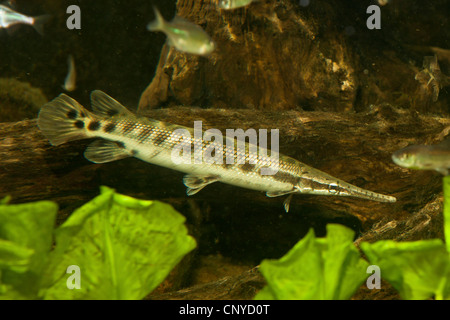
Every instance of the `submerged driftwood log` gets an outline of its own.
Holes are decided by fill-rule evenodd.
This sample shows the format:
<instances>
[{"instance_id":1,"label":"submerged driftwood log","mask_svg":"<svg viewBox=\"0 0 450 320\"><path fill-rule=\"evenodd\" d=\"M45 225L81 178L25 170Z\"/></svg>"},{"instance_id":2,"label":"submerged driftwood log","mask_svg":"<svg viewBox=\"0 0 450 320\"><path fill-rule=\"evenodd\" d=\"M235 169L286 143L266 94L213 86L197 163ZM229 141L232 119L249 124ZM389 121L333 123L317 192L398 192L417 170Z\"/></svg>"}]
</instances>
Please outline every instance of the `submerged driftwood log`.
<instances>
[{"instance_id":1,"label":"submerged driftwood log","mask_svg":"<svg viewBox=\"0 0 450 320\"><path fill-rule=\"evenodd\" d=\"M76 141L53 148L37 128L35 119L14 123L0 123L0 197L11 194L13 204L36 200L55 200L60 206L59 222L63 221L73 210L98 194L100 185L107 185L125 194L146 199L157 199L171 203L186 216L193 235L198 239L199 253L218 252L257 264L264 258L278 258L293 246L310 228L314 227L318 236L324 235L325 223L336 222L346 224L354 229L360 237L357 242L384 239L409 240L442 237L441 175L433 172L411 171L395 166L389 158L392 152L409 144L439 142L447 132L450 120L442 118L423 115L383 105L373 107L368 113L342 114L319 112L263 112L251 110L231 110L178 107L150 111L147 116L192 127L193 120L203 120L203 129L216 128L224 132L228 128L280 129L281 152L358 186L398 197L397 203L381 203L359 199L335 197L296 195L293 199L290 213L285 213L282 207L283 198L268 198L262 193L217 183L206 188L193 197L187 197L181 179L183 174L148 164L136 159L128 159L100 165L87 162L82 154L89 141ZM237 298L238 292L244 292L240 298L249 298L249 294L262 286L260 275L249 272L240 276L170 294L165 290L158 291L149 298L155 299L210 298ZM223 287L230 291L222 295Z\"/></svg>"},{"instance_id":2,"label":"submerged driftwood log","mask_svg":"<svg viewBox=\"0 0 450 320\"><path fill-rule=\"evenodd\" d=\"M339 0L321 1L311 1L308 6L301 6L299 1L280 0L276 1L263 0L255 2L244 8L233 10L221 10L216 7L217 0L177 0L177 14L203 27L217 43L217 49L208 57L192 56L167 46L163 48L154 78L142 95L139 106L140 111L163 106L190 105L219 108L245 108L265 110L353 111L367 111L370 105L386 102L422 112L448 112L448 96L444 93L436 103L432 103L432 93L424 89L414 76L421 70L423 57L436 54L443 72L448 74L447 51L431 46L445 46L445 42L434 41L429 45L417 45L417 33L429 37L442 27L424 19L424 14L410 18L415 6L424 7L422 3L394 2L382 8L382 30L369 30L366 25L368 1L345 3ZM445 20L445 0L437 0L436 5L424 8L425 12L434 16L437 22Z\"/></svg>"},{"instance_id":3,"label":"submerged driftwood log","mask_svg":"<svg viewBox=\"0 0 450 320\"><path fill-rule=\"evenodd\" d=\"M414 143L434 143L441 139L443 130L450 124L449 119L421 115L384 105L372 108L370 112L362 114L342 114L319 112L260 112L249 110L202 109L182 107L150 111L147 116L165 121L191 126L195 120L203 120L203 129L216 128L224 132L228 128L280 129L280 151L334 176L364 188L398 197L398 203L387 204L353 198L298 195L294 197L289 215L295 215L302 205L317 206L336 212L347 212L357 217L362 222L364 230L380 220L405 218L420 209L440 192L440 176L435 172L411 171L395 166L390 158L393 151ZM0 195L10 194L15 202L49 199L57 201L63 209L85 201L97 194L99 185L105 184L134 196L170 200L180 203L187 199L184 186L181 181L182 174L174 171L148 164L136 159L130 159L99 165L88 162L81 154L89 141L77 141L53 148L38 130L34 119L15 123L0 123L0 156L2 163L0 170ZM201 200L224 207L236 202L269 208L279 214L283 214L282 198L268 198L262 193L217 183L208 187L190 199Z\"/></svg>"},{"instance_id":4,"label":"submerged driftwood log","mask_svg":"<svg viewBox=\"0 0 450 320\"><path fill-rule=\"evenodd\" d=\"M266 284L265 279L259 271L259 267L255 267L238 275L224 277L217 280L204 284L195 285L190 287L179 290L163 293L154 292L146 297L146 299L153 300L246 300L253 299L257 292L263 288ZM355 300L400 300L400 295L387 281L381 280L381 289L373 290L368 289L365 283L362 285L352 298Z\"/></svg>"}]
</instances>

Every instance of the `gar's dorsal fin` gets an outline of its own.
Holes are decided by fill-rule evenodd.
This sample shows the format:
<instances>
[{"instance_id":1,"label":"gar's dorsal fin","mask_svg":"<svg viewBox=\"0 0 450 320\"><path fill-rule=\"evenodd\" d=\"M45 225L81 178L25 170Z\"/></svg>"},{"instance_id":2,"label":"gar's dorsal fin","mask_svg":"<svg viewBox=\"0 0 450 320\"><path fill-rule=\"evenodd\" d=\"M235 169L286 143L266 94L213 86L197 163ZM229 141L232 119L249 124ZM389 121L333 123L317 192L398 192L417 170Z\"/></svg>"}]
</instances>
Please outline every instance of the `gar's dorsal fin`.
<instances>
[{"instance_id":1,"label":"gar's dorsal fin","mask_svg":"<svg viewBox=\"0 0 450 320\"><path fill-rule=\"evenodd\" d=\"M91 105L93 110L95 114L106 117L110 117L121 114L122 115L132 115L134 114L117 101L102 91L100 90L94 90L91 94Z\"/></svg>"}]
</instances>

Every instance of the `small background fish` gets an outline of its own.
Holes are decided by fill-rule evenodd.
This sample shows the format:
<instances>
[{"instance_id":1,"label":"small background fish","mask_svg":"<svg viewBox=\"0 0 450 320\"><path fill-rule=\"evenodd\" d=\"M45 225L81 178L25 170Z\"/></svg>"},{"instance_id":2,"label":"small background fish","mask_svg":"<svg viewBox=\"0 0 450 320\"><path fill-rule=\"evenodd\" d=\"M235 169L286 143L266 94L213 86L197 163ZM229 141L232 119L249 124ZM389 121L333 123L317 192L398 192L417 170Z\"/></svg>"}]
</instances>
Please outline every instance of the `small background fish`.
<instances>
[{"instance_id":1,"label":"small background fish","mask_svg":"<svg viewBox=\"0 0 450 320\"><path fill-rule=\"evenodd\" d=\"M69 91L74 91L76 88L76 72L74 59L72 55L69 55L67 60L68 66L68 72L63 86L64 90Z\"/></svg>"},{"instance_id":2,"label":"small background fish","mask_svg":"<svg viewBox=\"0 0 450 320\"><path fill-rule=\"evenodd\" d=\"M39 34L43 35L44 31L44 25L50 17L49 15L45 15L34 17L28 16L20 13L5 5L0 4L0 28L9 28L15 25L24 24L32 26Z\"/></svg>"},{"instance_id":3,"label":"small background fish","mask_svg":"<svg viewBox=\"0 0 450 320\"><path fill-rule=\"evenodd\" d=\"M177 16L170 22L166 22L156 7L154 7L155 17L156 17L154 21L148 24L147 29L150 31L159 31L164 32L167 36L169 45L174 47L181 51L193 54L202 55L208 55L214 51L216 45L209 35L199 26L182 18Z\"/></svg>"},{"instance_id":4,"label":"small background fish","mask_svg":"<svg viewBox=\"0 0 450 320\"><path fill-rule=\"evenodd\" d=\"M399 150L393 153L392 160L398 165L406 168L418 170L435 170L444 175L448 175L450 167L450 138L448 138L441 143L434 145L412 145Z\"/></svg>"}]
</instances>

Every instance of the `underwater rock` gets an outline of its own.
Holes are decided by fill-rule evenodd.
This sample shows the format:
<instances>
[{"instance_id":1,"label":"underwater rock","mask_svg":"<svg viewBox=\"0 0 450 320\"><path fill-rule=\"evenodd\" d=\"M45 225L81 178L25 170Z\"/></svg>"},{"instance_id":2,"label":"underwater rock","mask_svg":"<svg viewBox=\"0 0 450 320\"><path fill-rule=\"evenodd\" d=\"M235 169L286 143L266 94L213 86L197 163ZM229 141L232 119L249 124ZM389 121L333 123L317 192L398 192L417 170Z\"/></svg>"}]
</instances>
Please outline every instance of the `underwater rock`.
<instances>
[{"instance_id":1,"label":"underwater rock","mask_svg":"<svg viewBox=\"0 0 450 320\"><path fill-rule=\"evenodd\" d=\"M0 122L10 122L36 118L39 110L48 100L39 88L34 88L28 83L22 82L15 79L5 78L0 78Z\"/></svg>"}]
</instances>

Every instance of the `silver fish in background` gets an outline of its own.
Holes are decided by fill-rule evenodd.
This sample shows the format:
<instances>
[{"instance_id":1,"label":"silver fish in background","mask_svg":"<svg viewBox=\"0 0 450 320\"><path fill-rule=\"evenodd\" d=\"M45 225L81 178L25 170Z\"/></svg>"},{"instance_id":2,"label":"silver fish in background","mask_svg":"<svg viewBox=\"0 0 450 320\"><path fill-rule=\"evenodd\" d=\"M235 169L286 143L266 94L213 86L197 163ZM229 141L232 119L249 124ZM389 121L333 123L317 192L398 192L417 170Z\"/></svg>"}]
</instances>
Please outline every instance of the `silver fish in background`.
<instances>
[{"instance_id":1,"label":"silver fish in background","mask_svg":"<svg viewBox=\"0 0 450 320\"><path fill-rule=\"evenodd\" d=\"M258 0L219 0L218 5L219 8L227 10L235 9L247 6L253 2L260 1Z\"/></svg>"},{"instance_id":2,"label":"silver fish in background","mask_svg":"<svg viewBox=\"0 0 450 320\"><path fill-rule=\"evenodd\" d=\"M147 29L150 31L160 31L166 34L168 39L168 45L173 46L177 49L184 52L199 55L206 56L213 52L216 46L215 43L207 33L199 26L182 18L177 16L170 22L166 22L156 7L154 7L155 16L155 20L147 25Z\"/></svg>"},{"instance_id":3,"label":"silver fish in background","mask_svg":"<svg viewBox=\"0 0 450 320\"><path fill-rule=\"evenodd\" d=\"M409 169L422 170L435 170L444 175L448 175L450 167L450 138L436 145L412 145L399 150L393 153L392 158L393 162L398 165Z\"/></svg>"},{"instance_id":4,"label":"silver fish in background","mask_svg":"<svg viewBox=\"0 0 450 320\"><path fill-rule=\"evenodd\" d=\"M44 31L44 26L45 22L49 19L50 15L45 15L34 17L28 16L15 11L7 6L0 4L0 28L8 28L15 25L20 24L24 24L32 26L39 34L43 35Z\"/></svg>"},{"instance_id":5,"label":"silver fish in background","mask_svg":"<svg viewBox=\"0 0 450 320\"><path fill-rule=\"evenodd\" d=\"M69 91L67 92L74 91L76 88L76 74L75 63L72 55L70 55L69 54L67 64L68 62L68 72L63 86L64 90Z\"/></svg>"},{"instance_id":6,"label":"silver fish in background","mask_svg":"<svg viewBox=\"0 0 450 320\"><path fill-rule=\"evenodd\" d=\"M78 102L66 95L62 94L41 108L38 119L38 127L53 145L59 145L70 141L91 138L101 138L88 146L84 154L87 159L95 163L104 163L129 157L134 157L150 163L187 173L183 180L189 195L194 195L210 183L219 182L254 190L264 191L268 197L288 196L284 203L284 209L288 211L292 195L300 193L321 195L348 196L383 202L396 202L396 197L383 195L357 187L287 156L280 154L276 163L278 171L271 175L262 175L260 169L273 166L274 162L270 156L258 155L254 163L250 163L250 157L256 158L249 152L250 147L247 142L244 153L240 148L229 148L228 144L220 144L223 157L241 158L246 160L243 164L237 162L229 164L226 160L222 163L203 161L199 163L192 161L174 162L172 156L173 150L183 142L192 150L196 146L201 149L201 155L214 148L215 142L196 137L193 133L193 129L134 115L117 101L101 91L97 90L91 93L92 112L86 110ZM189 130L191 138L179 134L177 129ZM193 161L195 152L191 154Z\"/></svg>"},{"instance_id":7,"label":"silver fish in background","mask_svg":"<svg viewBox=\"0 0 450 320\"><path fill-rule=\"evenodd\" d=\"M423 89L427 91L431 89L432 93L432 99L435 103L438 99L439 93L442 88L450 84L450 78L441 72L436 55L432 56L428 56L424 57L423 62L423 69L415 75L415 79L421 83Z\"/></svg>"}]
</instances>

